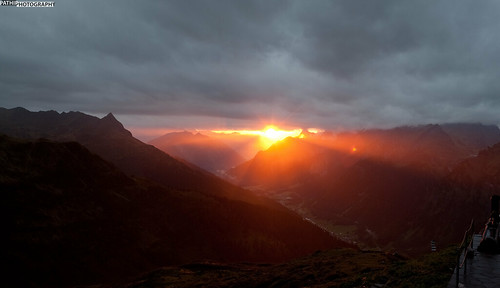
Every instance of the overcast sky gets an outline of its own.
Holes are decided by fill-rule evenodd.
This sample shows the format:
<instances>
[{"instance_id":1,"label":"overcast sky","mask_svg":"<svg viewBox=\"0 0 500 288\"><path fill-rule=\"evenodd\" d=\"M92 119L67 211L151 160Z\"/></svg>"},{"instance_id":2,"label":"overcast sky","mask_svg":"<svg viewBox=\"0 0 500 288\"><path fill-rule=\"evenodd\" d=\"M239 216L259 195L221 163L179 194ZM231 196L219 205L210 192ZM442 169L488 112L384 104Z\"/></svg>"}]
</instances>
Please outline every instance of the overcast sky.
<instances>
[{"instance_id":1,"label":"overcast sky","mask_svg":"<svg viewBox=\"0 0 500 288\"><path fill-rule=\"evenodd\" d=\"M363 128L450 122L479 122L500 125L500 0L434 1L337 1L216 1L181 0L177 1L55 1L55 8L30 8L0 7L0 106L10 108L20 106L32 110L81 111L97 115L111 112L128 127L156 127L186 129L254 128L270 121L291 127L316 127L330 129Z\"/></svg>"}]
</instances>

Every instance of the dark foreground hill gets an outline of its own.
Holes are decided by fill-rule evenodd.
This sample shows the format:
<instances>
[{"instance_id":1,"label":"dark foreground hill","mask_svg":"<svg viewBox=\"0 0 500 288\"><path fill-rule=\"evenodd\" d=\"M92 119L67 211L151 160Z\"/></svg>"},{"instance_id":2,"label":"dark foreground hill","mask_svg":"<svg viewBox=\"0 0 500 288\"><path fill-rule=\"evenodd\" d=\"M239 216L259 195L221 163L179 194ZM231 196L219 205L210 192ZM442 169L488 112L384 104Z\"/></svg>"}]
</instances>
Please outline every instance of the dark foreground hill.
<instances>
[{"instance_id":1,"label":"dark foreground hill","mask_svg":"<svg viewBox=\"0 0 500 288\"><path fill-rule=\"evenodd\" d=\"M228 199L188 189L182 191L164 187L149 181L131 178L76 142L57 143L46 140L18 140L4 136L0 136L0 189L2 193L1 211L3 215L4 241L1 256L7 266L2 283L12 287L67 287L80 285L117 284L132 280L141 274L161 266L207 260L223 262L247 261L270 262L288 260L317 250L346 246L346 244L335 240L323 231L285 209L275 209L269 206Z\"/></svg>"}]
</instances>

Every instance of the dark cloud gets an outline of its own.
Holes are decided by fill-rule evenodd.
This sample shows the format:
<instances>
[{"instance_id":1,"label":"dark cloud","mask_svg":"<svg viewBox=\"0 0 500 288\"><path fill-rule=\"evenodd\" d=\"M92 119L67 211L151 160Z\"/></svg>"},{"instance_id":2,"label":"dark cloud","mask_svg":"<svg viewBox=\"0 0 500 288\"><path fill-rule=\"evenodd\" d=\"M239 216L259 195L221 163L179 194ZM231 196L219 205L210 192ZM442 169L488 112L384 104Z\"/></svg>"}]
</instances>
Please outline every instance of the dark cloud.
<instances>
[{"instance_id":1,"label":"dark cloud","mask_svg":"<svg viewBox=\"0 0 500 288\"><path fill-rule=\"evenodd\" d=\"M155 126L186 125L178 128L203 128L212 125L249 126L266 121L279 121L302 127L346 128L389 127L398 125L434 122L470 121L499 124L500 98L500 35L500 2L496 1L317 1L56 1L56 8L26 8L0 7L0 106L9 107L21 106L36 110L77 110L98 114L113 112L127 125L146 125Z\"/></svg>"}]
</instances>

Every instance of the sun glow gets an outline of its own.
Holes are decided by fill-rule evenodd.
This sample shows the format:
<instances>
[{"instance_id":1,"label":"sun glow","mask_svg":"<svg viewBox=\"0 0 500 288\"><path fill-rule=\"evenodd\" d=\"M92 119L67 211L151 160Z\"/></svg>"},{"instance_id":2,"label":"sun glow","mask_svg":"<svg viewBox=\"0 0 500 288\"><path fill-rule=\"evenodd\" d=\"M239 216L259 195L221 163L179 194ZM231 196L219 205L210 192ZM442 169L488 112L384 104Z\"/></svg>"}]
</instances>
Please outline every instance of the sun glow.
<instances>
[{"instance_id":1,"label":"sun glow","mask_svg":"<svg viewBox=\"0 0 500 288\"><path fill-rule=\"evenodd\" d=\"M261 136L265 137L274 143L275 142L283 140L284 138L291 137L297 137L301 134L302 130L300 129L288 130L290 131L283 130L279 130L279 128L271 125L265 127Z\"/></svg>"},{"instance_id":2,"label":"sun glow","mask_svg":"<svg viewBox=\"0 0 500 288\"><path fill-rule=\"evenodd\" d=\"M218 130L212 131L213 133L224 134L230 134L251 135L260 136L261 141L260 148L267 149L271 145L276 142L280 141L288 137L300 137L301 133L302 133L302 129L282 130L276 126L272 125L268 125L261 130Z\"/></svg>"},{"instance_id":3,"label":"sun glow","mask_svg":"<svg viewBox=\"0 0 500 288\"><path fill-rule=\"evenodd\" d=\"M321 132L325 132L324 131L323 129L315 128L309 128L308 127L307 132L314 134L317 134Z\"/></svg>"}]
</instances>

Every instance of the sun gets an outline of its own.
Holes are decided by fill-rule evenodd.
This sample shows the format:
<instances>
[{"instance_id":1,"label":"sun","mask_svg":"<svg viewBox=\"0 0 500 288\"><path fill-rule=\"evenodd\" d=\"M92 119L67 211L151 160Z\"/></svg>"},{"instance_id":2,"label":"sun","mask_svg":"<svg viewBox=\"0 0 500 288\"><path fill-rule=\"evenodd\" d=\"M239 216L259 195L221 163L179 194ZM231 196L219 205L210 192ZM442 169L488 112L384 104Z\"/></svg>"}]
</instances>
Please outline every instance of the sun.
<instances>
[{"instance_id":1,"label":"sun","mask_svg":"<svg viewBox=\"0 0 500 288\"><path fill-rule=\"evenodd\" d=\"M264 131L262 135L263 136L274 142L282 140L282 136L280 132L282 132L283 131L278 131L273 127L268 127L270 128L265 127L268 129Z\"/></svg>"},{"instance_id":2,"label":"sun","mask_svg":"<svg viewBox=\"0 0 500 288\"><path fill-rule=\"evenodd\" d=\"M261 130L212 130L212 132L217 133L228 134L237 133L241 135L252 135L259 136L259 143L258 145L260 150L265 150L271 146L271 145L288 137L300 137L303 129L283 130L274 125L267 125Z\"/></svg>"},{"instance_id":3,"label":"sun","mask_svg":"<svg viewBox=\"0 0 500 288\"><path fill-rule=\"evenodd\" d=\"M261 131L260 136L264 138L271 144L282 140L288 137L299 137L302 131L301 129L287 130L282 130L277 127L273 125L268 125L263 129Z\"/></svg>"}]
</instances>

